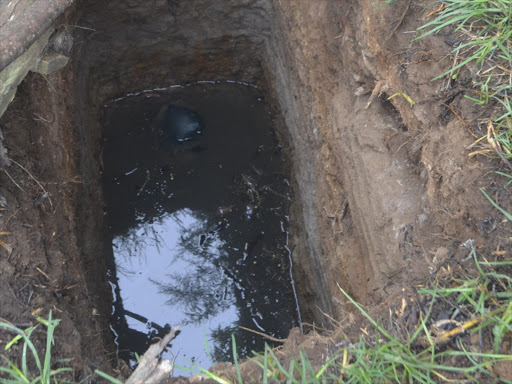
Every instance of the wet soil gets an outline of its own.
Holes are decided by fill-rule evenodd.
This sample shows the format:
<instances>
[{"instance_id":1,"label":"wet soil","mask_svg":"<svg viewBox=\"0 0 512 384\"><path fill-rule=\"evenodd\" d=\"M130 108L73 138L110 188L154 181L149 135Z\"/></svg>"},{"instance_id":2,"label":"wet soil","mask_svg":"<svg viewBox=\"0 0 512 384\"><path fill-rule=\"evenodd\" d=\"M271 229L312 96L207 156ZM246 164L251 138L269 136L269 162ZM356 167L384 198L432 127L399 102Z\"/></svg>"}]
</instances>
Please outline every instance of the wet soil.
<instances>
[{"instance_id":1,"label":"wet soil","mask_svg":"<svg viewBox=\"0 0 512 384\"><path fill-rule=\"evenodd\" d=\"M233 362L231 333L235 335L238 355L244 357L264 348L263 336L237 328L241 326L283 340L298 320L298 302L292 286L288 232L289 206L291 201L290 174L281 147L276 139L273 119L258 90L245 84L218 84L199 84L132 95L107 104L104 112L103 179L106 219L112 239L113 253L109 274L114 293L113 329L120 356L136 366L135 352L141 356L156 337L163 337L174 325L181 324L180 333L164 356L178 365L193 368L192 363L207 368L211 363ZM201 139L180 143L171 141L155 122L162 107L169 104L186 108L200 115L205 125ZM176 374L187 374L182 370L176 370Z\"/></svg>"}]
</instances>

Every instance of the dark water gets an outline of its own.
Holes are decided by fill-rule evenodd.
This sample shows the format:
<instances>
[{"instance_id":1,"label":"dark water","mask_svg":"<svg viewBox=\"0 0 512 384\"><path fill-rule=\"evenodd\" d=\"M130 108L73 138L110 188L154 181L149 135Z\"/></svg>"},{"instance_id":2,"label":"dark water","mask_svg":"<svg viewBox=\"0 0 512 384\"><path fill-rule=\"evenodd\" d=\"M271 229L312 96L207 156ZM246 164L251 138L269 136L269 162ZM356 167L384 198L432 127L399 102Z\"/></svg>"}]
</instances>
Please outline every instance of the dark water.
<instances>
[{"instance_id":1,"label":"dark water","mask_svg":"<svg viewBox=\"0 0 512 384\"><path fill-rule=\"evenodd\" d=\"M105 106L103 163L106 210L112 241L113 257L109 274L115 297L112 326L119 349L119 356L134 364L135 353L142 354L150 343L178 324L182 324L181 331L165 355L181 366L192 367L192 362L207 368L213 362L233 361L231 334L235 334L238 353L243 357L264 348L265 339L237 327L242 326L282 339L297 322L298 309L292 285L288 241L288 209L290 201L289 170L275 137L272 118L256 89L248 86L225 84L201 84L133 95L115 101ZM153 122L163 106L169 103L189 109L200 115L204 124L204 132L198 140L177 145L166 139Z\"/></svg>"}]
</instances>

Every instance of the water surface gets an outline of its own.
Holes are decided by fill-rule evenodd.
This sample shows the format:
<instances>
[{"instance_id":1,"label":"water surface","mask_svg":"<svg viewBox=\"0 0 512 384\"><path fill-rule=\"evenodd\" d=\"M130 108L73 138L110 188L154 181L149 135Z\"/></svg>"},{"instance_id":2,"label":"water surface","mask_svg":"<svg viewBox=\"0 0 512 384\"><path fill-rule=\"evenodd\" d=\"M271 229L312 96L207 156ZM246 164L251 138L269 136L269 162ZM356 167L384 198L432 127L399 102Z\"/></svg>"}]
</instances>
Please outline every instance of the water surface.
<instances>
[{"instance_id":1,"label":"water surface","mask_svg":"<svg viewBox=\"0 0 512 384\"><path fill-rule=\"evenodd\" d=\"M106 105L102 122L104 127L103 166L107 221L110 227L113 253L109 275L115 297L112 326L119 348L119 356L135 364L135 353L142 354L150 343L176 325L181 324L181 331L165 354L178 365L190 367L193 362L206 368L214 362L232 361L231 334L235 334L239 355L246 356L253 350L262 350L265 340L257 334L241 330L239 325L282 339L297 322L297 307L291 281L288 243L288 209L290 202L289 170L275 135L272 117L257 89L239 84L197 84L128 96ZM201 116L205 127L200 140L180 146L167 141L153 122L163 105L172 104L192 110Z\"/></svg>"}]
</instances>

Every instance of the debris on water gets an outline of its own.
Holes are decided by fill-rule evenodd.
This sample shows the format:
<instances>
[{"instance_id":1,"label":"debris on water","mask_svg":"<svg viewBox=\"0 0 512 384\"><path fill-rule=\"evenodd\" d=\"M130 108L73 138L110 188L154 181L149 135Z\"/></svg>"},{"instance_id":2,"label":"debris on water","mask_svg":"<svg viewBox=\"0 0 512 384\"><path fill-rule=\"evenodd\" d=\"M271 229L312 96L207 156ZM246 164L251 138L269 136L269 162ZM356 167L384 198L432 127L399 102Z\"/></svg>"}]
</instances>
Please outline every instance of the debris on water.
<instances>
[{"instance_id":1,"label":"debris on water","mask_svg":"<svg viewBox=\"0 0 512 384\"><path fill-rule=\"evenodd\" d=\"M125 173L125 177L126 176L130 175L138 170L137 166L136 168L132 169L132 170Z\"/></svg>"}]
</instances>

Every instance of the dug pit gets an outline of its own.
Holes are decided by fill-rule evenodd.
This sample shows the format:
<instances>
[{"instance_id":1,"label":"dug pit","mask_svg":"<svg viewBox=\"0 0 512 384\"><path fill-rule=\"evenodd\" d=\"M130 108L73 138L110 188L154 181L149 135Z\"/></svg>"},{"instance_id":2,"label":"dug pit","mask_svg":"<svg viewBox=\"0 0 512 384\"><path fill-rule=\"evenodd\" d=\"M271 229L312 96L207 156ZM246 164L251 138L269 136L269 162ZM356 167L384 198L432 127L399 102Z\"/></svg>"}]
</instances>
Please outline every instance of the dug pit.
<instances>
[{"instance_id":1,"label":"dug pit","mask_svg":"<svg viewBox=\"0 0 512 384\"><path fill-rule=\"evenodd\" d=\"M310 309L300 310L299 297L305 296L309 282L293 282L296 239L304 236L292 185L290 141L268 74L264 56L265 38L269 33L269 2L224 2L143 4L139 3L91 3L78 9L80 29L77 40L82 42L76 62L77 92L80 108L83 176L90 201L89 209L79 212L80 218L89 223L80 241L97 246L82 249L84 261L96 272L85 275L104 310L105 280L97 271L106 271L113 295L112 336L120 357L135 365L135 354L142 354L150 343L178 324L183 325L167 357L182 366L191 367L192 362L205 367L214 362L232 362L232 333L236 336L237 353L243 357L264 348L265 338L284 339L293 326L302 326L302 317L312 321ZM161 121L169 109L197 114L205 130L192 140L176 140ZM210 343L211 357L203 345ZM303 308L315 308L312 301ZM98 251L107 259L98 259Z\"/></svg>"},{"instance_id":2,"label":"dug pit","mask_svg":"<svg viewBox=\"0 0 512 384\"><path fill-rule=\"evenodd\" d=\"M445 94L430 80L447 69L441 60L447 52L443 37L433 36L411 43L411 33L428 19L429 9L417 2L397 1L401 6L376 8L373 1L175 0L78 1L57 21L54 28L75 38L68 65L44 77L29 74L0 122L12 163L7 174L1 173L2 193L10 208L2 218L7 256L0 259L2 273L13 278L0 280L0 316L25 323L40 311L57 310L62 321L56 339L64 357L73 356L76 370L85 376L98 366L108 370L116 359L115 335L109 328L113 324L119 337L128 312L154 328L136 330L144 341L174 319L154 321L134 307L120 309L121 268L113 269L112 237L130 239L126 234L151 224L155 235L165 223L156 217L179 219L193 240L188 246L204 254L238 248L241 261L253 243L258 254L276 254L278 262L267 272L247 264L244 278L234 275L233 259L218 262L217 281L228 276L237 304L249 303L241 292L270 288L258 280L280 269L287 281L279 296L289 304L275 327L261 324L255 310L246 312L248 326L282 337L299 320L288 268L292 265L302 320L327 329L346 318L351 309L340 287L364 305L387 308L387 303L440 269L448 259L461 264L468 254L462 245L471 238L477 246L501 247L497 234L502 227L495 215L477 188L491 183L482 176L492 168L487 162L466 157L466 148L474 141L454 116L446 113L439 119ZM185 148L162 148L151 135L154 118L165 104L200 110L205 115L226 110L216 89L230 88L233 93L252 91L254 110L267 106L257 117L273 120L251 140L245 135L236 140L232 132L215 135L214 124L206 123L202 143ZM202 192L213 201L210 206L198 195L186 204L179 191L200 191L204 182L211 188ZM248 233L238 239L224 231L226 221L233 227L248 223ZM459 99L459 106L467 118L478 115L472 106ZM226 179L225 194L216 190L210 178ZM259 209L266 211L271 220L254 227ZM271 202L269 208L256 207L259 197ZM154 249L162 244L156 235L150 242ZM192 101L184 90L202 94ZM256 123L249 113L241 113L242 117ZM257 235L274 237L264 243ZM415 105L398 96L405 93ZM137 246L127 245L129 251L138 252ZM148 269L145 261L134 268ZM225 297L214 288L213 297ZM239 94L234 104L247 97ZM209 160L215 150L219 158ZM238 333L242 339L251 333Z\"/></svg>"}]
</instances>

